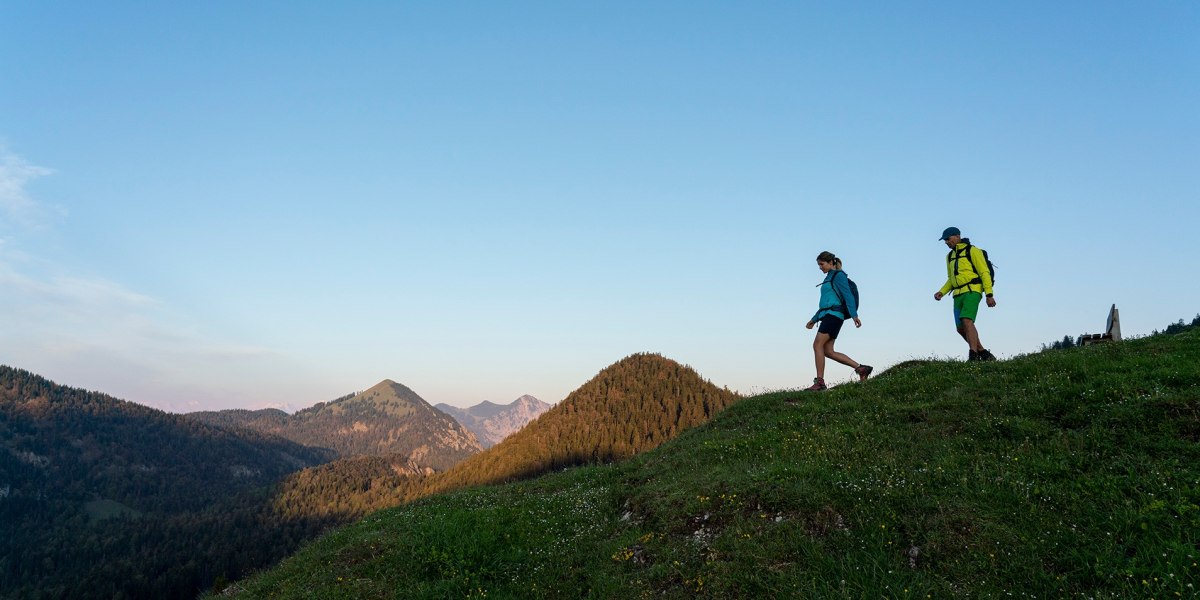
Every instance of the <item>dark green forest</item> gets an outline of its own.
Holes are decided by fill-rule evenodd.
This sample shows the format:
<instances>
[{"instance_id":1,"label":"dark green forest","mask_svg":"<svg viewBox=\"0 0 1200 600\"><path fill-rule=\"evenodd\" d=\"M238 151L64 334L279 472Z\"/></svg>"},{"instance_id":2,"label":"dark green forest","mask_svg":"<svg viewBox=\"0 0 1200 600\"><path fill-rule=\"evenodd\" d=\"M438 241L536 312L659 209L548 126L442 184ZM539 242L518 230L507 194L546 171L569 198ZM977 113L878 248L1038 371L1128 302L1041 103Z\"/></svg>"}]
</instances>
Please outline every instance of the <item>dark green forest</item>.
<instances>
[{"instance_id":1,"label":"dark green forest","mask_svg":"<svg viewBox=\"0 0 1200 600\"><path fill-rule=\"evenodd\" d=\"M327 527L328 521L318 518L284 518L275 512L270 501L273 486L283 475L332 459L332 453L260 433L224 429L97 393L61 386L25 371L0 367L0 598L194 598L199 591L275 562Z\"/></svg>"},{"instance_id":2,"label":"dark green forest","mask_svg":"<svg viewBox=\"0 0 1200 600\"><path fill-rule=\"evenodd\" d=\"M351 521L380 508L394 506L409 498L416 497L426 481L424 474L414 472L406 466L403 457L360 456L337 460L327 464L308 468L286 477L279 487L273 504L279 513L298 519L316 518L344 523Z\"/></svg>"}]
</instances>

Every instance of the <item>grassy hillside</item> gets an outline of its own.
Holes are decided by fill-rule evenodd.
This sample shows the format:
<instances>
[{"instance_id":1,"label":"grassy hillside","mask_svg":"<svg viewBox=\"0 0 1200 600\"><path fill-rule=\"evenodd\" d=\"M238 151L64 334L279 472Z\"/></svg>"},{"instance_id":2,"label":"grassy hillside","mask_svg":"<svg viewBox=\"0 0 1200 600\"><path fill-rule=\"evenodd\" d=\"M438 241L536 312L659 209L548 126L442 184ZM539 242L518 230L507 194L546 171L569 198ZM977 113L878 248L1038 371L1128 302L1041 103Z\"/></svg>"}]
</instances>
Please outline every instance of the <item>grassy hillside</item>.
<instances>
[{"instance_id":1,"label":"grassy hillside","mask_svg":"<svg viewBox=\"0 0 1200 600\"><path fill-rule=\"evenodd\" d=\"M1031 355L997 363L927 362L910 364L863 384L846 385L820 394L774 393L739 401L710 422L627 461L607 466L568 469L526 482L465 490L378 512L316 541L272 570L235 586L241 598L748 598L769 597L866 598L1024 597L1151 598L1196 597L1200 576L1200 329L1115 344Z\"/></svg>"}]
</instances>

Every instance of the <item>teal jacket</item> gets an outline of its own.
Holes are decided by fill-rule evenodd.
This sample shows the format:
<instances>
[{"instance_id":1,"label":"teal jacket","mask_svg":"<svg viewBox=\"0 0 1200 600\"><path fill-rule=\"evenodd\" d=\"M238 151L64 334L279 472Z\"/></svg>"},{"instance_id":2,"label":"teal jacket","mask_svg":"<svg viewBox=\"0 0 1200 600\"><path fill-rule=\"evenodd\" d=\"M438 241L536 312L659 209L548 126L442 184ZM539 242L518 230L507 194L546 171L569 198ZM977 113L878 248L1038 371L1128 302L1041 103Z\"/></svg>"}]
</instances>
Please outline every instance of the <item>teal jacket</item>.
<instances>
[{"instance_id":1,"label":"teal jacket","mask_svg":"<svg viewBox=\"0 0 1200 600\"><path fill-rule=\"evenodd\" d=\"M825 315L835 315L843 319L858 317L856 303L848 283L849 277L844 271L832 270L826 274L825 280L820 284L821 291L819 308L810 321L817 322ZM841 305L844 299L849 315L842 314ZM837 295L841 294L841 300Z\"/></svg>"}]
</instances>

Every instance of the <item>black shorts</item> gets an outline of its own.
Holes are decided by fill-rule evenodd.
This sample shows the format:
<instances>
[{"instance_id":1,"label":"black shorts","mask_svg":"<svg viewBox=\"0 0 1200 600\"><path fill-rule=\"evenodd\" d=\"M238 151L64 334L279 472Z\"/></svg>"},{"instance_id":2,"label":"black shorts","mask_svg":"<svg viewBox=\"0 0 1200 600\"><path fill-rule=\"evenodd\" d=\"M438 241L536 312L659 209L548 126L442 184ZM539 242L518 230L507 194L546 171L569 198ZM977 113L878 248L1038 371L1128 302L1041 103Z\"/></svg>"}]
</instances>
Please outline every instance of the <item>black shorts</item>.
<instances>
[{"instance_id":1,"label":"black shorts","mask_svg":"<svg viewBox=\"0 0 1200 600\"><path fill-rule=\"evenodd\" d=\"M818 333L824 333L829 335L831 339L837 339L839 333L844 323L844 319L839 316L827 314L821 318L818 330Z\"/></svg>"}]
</instances>

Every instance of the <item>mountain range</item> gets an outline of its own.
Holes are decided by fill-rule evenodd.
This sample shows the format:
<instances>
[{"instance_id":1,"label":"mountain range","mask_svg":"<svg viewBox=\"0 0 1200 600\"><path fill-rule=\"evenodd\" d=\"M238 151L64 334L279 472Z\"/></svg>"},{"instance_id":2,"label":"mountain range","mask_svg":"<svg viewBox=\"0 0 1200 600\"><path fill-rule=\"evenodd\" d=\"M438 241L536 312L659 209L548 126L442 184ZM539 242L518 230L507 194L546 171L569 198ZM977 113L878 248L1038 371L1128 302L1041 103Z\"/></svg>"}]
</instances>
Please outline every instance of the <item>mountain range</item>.
<instances>
[{"instance_id":1,"label":"mountain range","mask_svg":"<svg viewBox=\"0 0 1200 600\"><path fill-rule=\"evenodd\" d=\"M457 487L521 478L568 465L617 460L652 447L711 417L739 397L704 380L689 368L657 355L640 354L618 361L552 408L529 396L504 406L488 402L464 411L486 435L500 436L545 410L525 427L485 450L472 431L393 380L292 414L273 409L171 414L94 392L65 387L20 369L0 368L0 598L193 598L204 589L221 590L229 581L276 562L328 528L376 509Z\"/></svg>"},{"instance_id":2,"label":"mountain range","mask_svg":"<svg viewBox=\"0 0 1200 600\"><path fill-rule=\"evenodd\" d=\"M519 430L545 412L553 406L528 395L524 395L507 405L502 405L486 401L465 409L442 403L435 405L437 409L451 416L475 435L485 449L495 445L505 438Z\"/></svg>"},{"instance_id":3,"label":"mountain range","mask_svg":"<svg viewBox=\"0 0 1200 600\"><path fill-rule=\"evenodd\" d=\"M740 398L738 394L711 384L689 367L657 354L635 354L603 369L596 376L519 431L490 448L465 459L447 471L418 478L386 460L345 459L301 471L286 477L274 502L280 513L298 518L331 518L352 519L372 511L451 489L526 478L551 470L570 466L619 460L655 447L691 427L702 424Z\"/></svg>"},{"instance_id":4,"label":"mountain range","mask_svg":"<svg viewBox=\"0 0 1200 600\"><path fill-rule=\"evenodd\" d=\"M443 471L483 448L476 436L450 416L436 409L409 388L392 380L385 380L367 390L318 404L290 415L277 409L212 411L188 413L189 418L216 425L245 428L282 437L306 446L330 449L342 458L361 456L387 457L409 465L416 470Z\"/></svg>"}]
</instances>

